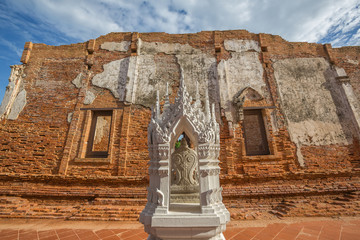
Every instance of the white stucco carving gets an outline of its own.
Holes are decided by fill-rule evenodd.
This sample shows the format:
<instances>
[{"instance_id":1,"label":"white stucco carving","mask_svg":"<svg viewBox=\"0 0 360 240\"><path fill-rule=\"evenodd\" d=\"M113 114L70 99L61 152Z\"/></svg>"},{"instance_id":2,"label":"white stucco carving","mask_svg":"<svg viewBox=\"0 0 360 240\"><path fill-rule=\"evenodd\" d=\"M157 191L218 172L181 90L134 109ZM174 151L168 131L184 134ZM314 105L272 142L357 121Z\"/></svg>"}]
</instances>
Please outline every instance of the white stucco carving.
<instances>
[{"instance_id":1,"label":"white stucco carving","mask_svg":"<svg viewBox=\"0 0 360 240\"><path fill-rule=\"evenodd\" d=\"M4 118L15 120L26 104L26 90L23 89L24 65L12 65L11 68L11 73L9 79L9 83L6 89L2 102L0 106L0 120Z\"/></svg>"},{"instance_id":2,"label":"white stucco carving","mask_svg":"<svg viewBox=\"0 0 360 240\"><path fill-rule=\"evenodd\" d=\"M13 120L17 119L19 115L25 106L27 102L26 97L26 90L24 89L20 92L19 92L14 101L12 105L11 110L7 118L11 120Z\"/></svg>"},{"instance_id":3,"label":"white stucco carving","mask_svg":"<svg viewBox=\"0 0 360 240\"><path fill-rule=\"evenodd\" d=\"M182 191L187 191L191 187L197 187L199 183L198 178L198 174L197 157L196 152L189 147L185 139L183 137L180 147L172 154L171 159L171 170L172 168L171 185L177 187Z\"/></svg>"},{"instance_id":4,"label":"white stucco carving","mask_svg":"<svg viewBox=\"0 0 360 240\"><path fill-rule=\"evenodd\" d=\"M139 219L145 225L145 231L149 233L149 239L224 239L222 232L226 229L226 224L230 219L229 213L222 202L221 194L222 190L219 183L219 175L220 171L218 158L220 149L219 126L215 118L215 108L213 104L210 110L209 98L207 92L204 109L199 98L199 87L195 91L196 98L194 102L185 86L183 76L181 74L180 85L174 104L169 104L168 90L166 90L165 102L161 113L160 97L158 92L155 108L154 106L151 119L148 129L148 140L150 160L149 172L150 180L148 191L148 202ZM184 145L178 150L174 151L175 142L182 133L186 134L194 146L194 150ZM162 193L160 198L158 191Z\"/></svg>"},{"instance_id":5,"label":"white stucco carving","mask_svg":"<svg viewBox=\"0 0 360 240\"><path fill-rule=\"evenodd\" d=\"M159 100L157 101L150 124L148 129L149 133L155 132L147 137L153 137L148 142L154 141L153 144L159 144L169 142L172 136L174 136L174 130L177 126L176 124L182 117L195 124L193 126L195 133L199 138L199 143L205 143L210 142L219 144L219 127L215 119L214 104L212 107L212 114L210 114L210 110L208 97L206 98L205 111L201 110L201 105L198 100L192 105L192 98L187 91L183 79L180 79L181 85L179 89L178 96L172 106L166 103L169 107L165 109L161 115L160 112Z\"/></svg>"}]
</instances>

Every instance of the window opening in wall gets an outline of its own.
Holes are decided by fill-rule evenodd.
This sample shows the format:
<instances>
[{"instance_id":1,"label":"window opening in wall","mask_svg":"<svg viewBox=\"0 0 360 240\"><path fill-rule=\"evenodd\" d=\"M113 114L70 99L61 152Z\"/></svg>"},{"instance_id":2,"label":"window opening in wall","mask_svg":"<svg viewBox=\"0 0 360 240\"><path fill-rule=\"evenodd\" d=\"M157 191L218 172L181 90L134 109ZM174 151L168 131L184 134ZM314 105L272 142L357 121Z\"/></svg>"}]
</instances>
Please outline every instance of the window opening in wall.
<instances>
[{"instance_id":1,"label":"window opening in wall","mask_svg":"<svg viewBox=\"0 0 360 240\"><path fill-rule=\"evenodd\" d=\"M186 141L188 146L193 149L194 149L194 147L192 143L191 142L190 138L183 132L179 137L177 141L176 143L175 141L175 149L179 148L181 145L181 141L184 137Z\"/></svg>"},{"instance_id":2,"label":"window opening in wall","mask_svg":"<svg viewBox=\"0 0 360 240\"><path fill-rule=\"evenodd\" d=\"M112 111L93 111L93 114L89 136L86 157L96 158L96 157L100 158L104 158L108 157L109 151L110 135L111 129L112 115Z\"/></svg>"},{"instance_id":3,"label":"window opening in wall","mask_svg":"<svg viewBox=\"0 0 360 240\"><path fill-rule=\"evenodd\" d=\"M255 110L244 110L244 133L245 141L246 155L250 156L257 155L269 155L270 153L266 133L264 122L261 109Z\"/></svg>"}]
</instances>

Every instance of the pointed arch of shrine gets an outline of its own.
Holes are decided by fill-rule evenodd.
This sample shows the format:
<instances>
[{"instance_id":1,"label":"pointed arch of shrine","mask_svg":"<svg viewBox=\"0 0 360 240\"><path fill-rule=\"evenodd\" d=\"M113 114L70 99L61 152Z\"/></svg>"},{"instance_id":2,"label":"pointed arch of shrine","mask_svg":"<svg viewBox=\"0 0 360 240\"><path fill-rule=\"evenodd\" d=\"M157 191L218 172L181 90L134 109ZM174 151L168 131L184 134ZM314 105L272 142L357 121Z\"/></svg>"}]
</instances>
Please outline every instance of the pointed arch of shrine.
<instances>
[{"instance_id":1,"label":"pointed arch of shrine","mask_svg":"<svg viewBox=\"0 0 360 240\"><path fill-rule=\"evenodd\" d=\"M199 135L196 128L194 124L188 117L184 116L182 116L177 122L172 130L172 133L170 139L170 146L174 146L175 143L183 133L185 133L195 147L195 151L197 149L198 143Z\"/></svg>"}]
</instances>

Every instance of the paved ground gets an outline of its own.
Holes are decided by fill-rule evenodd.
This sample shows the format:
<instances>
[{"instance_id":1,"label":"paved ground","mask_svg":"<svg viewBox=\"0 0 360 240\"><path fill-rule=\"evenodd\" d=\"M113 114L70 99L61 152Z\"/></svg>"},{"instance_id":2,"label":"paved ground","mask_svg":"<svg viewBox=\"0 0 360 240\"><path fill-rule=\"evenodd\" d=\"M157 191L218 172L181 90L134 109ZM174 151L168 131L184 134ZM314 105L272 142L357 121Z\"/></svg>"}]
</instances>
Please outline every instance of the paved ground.
<instances>
[{"instance_id":1,"label":"paved ground","mask_svg":"<svg viewBox=\"0 0 360 240\"><path fill-rule=\"evenodd\" d=\"M101 239L108 240L120 240L118 239L135 240L146 239L147 235L143 230L142 225L136 222L98 222L76 221L46 220L0 219L0 240L97 240ZM269 239L286 240L294 239L299 240L360 240L360 218L342 218L338 219L324 218L293 218L275 221L234 221L229 224L224 234L227 240L265 240Z\"/></svg>"}]
</instances>

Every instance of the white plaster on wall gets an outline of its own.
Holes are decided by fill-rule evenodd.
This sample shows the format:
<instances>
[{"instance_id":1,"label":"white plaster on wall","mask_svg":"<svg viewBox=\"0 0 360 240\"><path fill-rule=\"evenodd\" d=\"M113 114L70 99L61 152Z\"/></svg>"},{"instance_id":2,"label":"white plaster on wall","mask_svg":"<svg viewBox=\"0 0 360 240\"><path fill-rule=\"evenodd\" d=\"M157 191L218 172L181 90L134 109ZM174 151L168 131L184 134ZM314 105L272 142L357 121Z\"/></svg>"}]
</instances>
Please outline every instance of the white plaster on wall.
<instances>
[{"instance_id":1,"label":"white plaster on wall","mask_svg":"<svg viewBox=\"0 0 360 240\"><path fill-rule=\"evenodd\" d=\"M121 84L126 83L127 75L127 71L129 59L125 58L126 59L116 60L111 62L103 65L104 70L103 72L95 75L92 79L92 84L99 87L104 88L105 88L111 91L115 98L120 98L120 86ZM123 98L124 94L121 94L122 98L119 100L123 100Z\"/></svg>"},{"instance_id":2,"label":"white plaster on wall","mask_svg":"<svg viewBox=\"0 0 360 240\"><path fill-rule=\"evenodd\" d=\"M12 94L13 96L13 91L15 87L15 83L13 82L9 82L9 84L7 85L5 93L3 98L2 103L0 107L0 116L2 116L6 111L10 101Z\"/></svg>"},{"instance_id":3,"label":"white plaster on wall","mask_svg":"<svg viewBox=\"0 0 360 240\"><path fill-rule=\"evenodd\" d=\"M231 52L231 58L227 60L221 60L217 68L218 75L220 88L220 93L221 107L225 109L228 122L233 120L230 113L232 108L232 101L235 94L246 87L250 87L257 91L260 94L265 97L267 96L267 89L266 84L263 79L263 68L261 63L259 59L259 54L256 52ZM243 44L240 42L234 42L231 44ZM235 48L241 49L243 47L239 46Z\"/></svg>"},{"instance_id":4,"label":"white plaster on wall","mask_svg":"<svg viewBox=\"0 0 360 240\"><path fill-rule=\"evenodd\" d=\"M73 116L74 112L69 112L71 113L68 113L67 119L68 123L71 123Z\"/></svg>"},{"instance_id":5,"label":"white plaster on wall","mask_svg":"<svg viewBox=\"0 0 360 240\"><path fill-rule=\"evenodd\" d=\"M202 53L198 53L200 54L190 55L184 54L176 55L179 64L183 70L185 85L186 85L191 96L195 99L196 93L196 82L198 82L200 97L201 100L205 101L205 92L208 91L209 97L211 102L219 100L216 95L215 87L216 81L216 58L210 55ZM208 88L210 84L210 89Z\"/></svg>"},{"instance_id":6,"label":"white plaster on wall","mask_svg":"<svg viewBox=\"0 0 360 240\"><path fill-rule=\"evenodd\" d=\"M302 145L318 145L341 144L349 144L349 139L347 139L343 130L337 113L337 109L330 91L331 87L330 78L335 79L334 73L330 68L329 64L324 58L298 58L281 60L274 63L274 73L278 88L282 109L285 114L291 139L297 146L299 163L304 165L303 157L300 150ZM325 76L330 79L327 80Z\"/></svg>"},{"instance_id":7,"label":"white plaster on wall","mask_svg":"<svg viewBox=\"0 0 360 240\"><path fill-rule=\"evenodd\" d=\"M137 84L138 70L138 59L140 59L136 56L133 56L129 58L128 71L127 69L126 77L127 81L126 81L124 86L120 89L120 99L123 99L128 102L133 103L135 102L136 98L136 93L135 95ZM122 80L125 76L125 70L123 74L124 77L121 77Z\"/></svg>"},{"instance_id":8,"label":"white plaster on wall","mask_svg":"<svg viewBox=\"0 0 360 240\"><path fill-rule=\"evenodd\" d=\"M360 126L360 103L353 91L353 89L350 83L343 83L342 86L345 92L345 94L348 100L348 102L352 111L354 115L354 123L356 126L356 128L359 132ZM354 135L357 135L357 137L360 137L360 132L356 133L358 134L354 133Z\"/></svg>"},{"instance_id":9,"label":"white plaster on wall","mask_svg":"<svg viewBox=\"0 0 360 240\"><path fill-rule=\"evenodd\" d=\"M7 118L20 91L22 90L23 86L23 80L24 76L25 76L23 72L24 68L24 65L14 65L12 66L11 67L11 73L9 79L9 83L6 89L0 108L0 119L5 118Z\"/></svg>"},{"instance_id":10,"label":"white plaster on wall","mask_svg":"<svg viewBox=\"0 0 360 240\"><path fill-rule=\"evenodd\" d=\"M140 104L147 106L150 106L147 99L154 99L156 90L161 88L165 89L166 82L161 79L155 79L156 67L153 55L145 55L143 56L137 56L137 75L134 82L133 89L133 93L132 99L133 103ZM159 86L162 85L162 87Z\"/></svg>"},{"instance_id":11,"label":"white plaster on wall","mask_svg":"<svg viewBox=\"0 0 360 240\"><path fill-rule=\"evenodd\" d=\"M344 69L343 68L335 67L336 72L339 77L346 77L347 75Z\"/></svg>"},{"instance_id":12,"label":"white plaster on wall","mask_svg":"<svg viewBox=\"0 0 360 240\"><path fill-rule=\"evenodd\" d=\"M139 40L140 45L139 49L138 54L143 55L153 55L158 53L173 54L197 54L201 53L201 50L194 48L188 44L172 43L151 42L145 42L140 39Z\"/></svg>"},{"instance_id":13,"label":"white plaster on wall","mask_svg":"<svg viewBox=\"0 0 360 240\"><path fill-rule=\"evenodd\" d=\"M129 92L136 93L131 95L131 102L141 104L147 106L151 106L152 103L147 100L154 99L156 90L160 90L160 94L162 97L165 93L167 79L157 79L156 74L160 69L158 69L154 60L154 54L161 52L168 54L175 54L178 63L183 70L185 83L188 87L190 94L195 98L196 81L199 81L199 86L201 98L205 99L205 91L207 91L209 85L214 85L215 80L213 78L217 75L213 73L216 60L212 55L205 54L198 50L193 48L189 44L184 45L176 43L174 44L151 42L141 42L141 50L139 51L142 55L137 56L132 62L131 65L136 67L129 67L129 72L128 76L130 77L129 86L133 88L131 92L127 87L127 95L126 99L130 100ZM210 92L209 94L211 99L216 99L216 96Z\"/></svg>"},{"instance_id":14,"label":"white plaster on wall","mask_svg":"<svg viewBox=\"0 0 360 240\"><path fill-rule=\"evenodd\" d=\"M232 39L230 40L225 40L224 42L224 46L227 51L240 52L253 51L260 52L260 46L259 46L257 41L251 40L246 40Z\"/></svg>"},{"instance_id":15,"label":"white plaster on wall","mask_svg":"<svg viewBox=\"0 0 360 240\"><path fill-rule=\"evenodd\" d=\"M26 91L24 88L17 96L11 108L10 114L9 114L7 118L11 120L13 120L17 119L19 115L25 106L27 102L26 99Z\"/></svg>"},{"instance_id":16,"label":"white plaster on wall","mask_svg":"<svg viewBox=\"0 0 360 240\"><path fill-rule=\"evenodd\" d=\"M216 59L213 55L203 53L187 44L151 42L145 42L139 39L138 44L138 55L123 59L114 61L104 65L104 72L95 75L92 81L93 85L108 89L120 100L147 106L151 106L155 97L155 91L160 89L160 96L165 93L167 79L156 79L157 67L154 59L154 55L160 52L167 54L173 54L177 59L180 66L183 70L185 83L188 87L190 94L195 98L195 86L198 80L201 98L203 101L205 95L205 91L209 91L210 100L217 101L221 100L221 107L228 108L231 103L233 96L242 89L249 86L253 88L263 95L266 95L266 85L263 80L263 69L258 56L259 47L256 41L248 40L229 40L226 44L227 48L233 50L232 57L228 60L222 60L217 68ZM218 75L220 79L217 81Z\"/></svg>"},{"instance_id":17,"label":"white plaster on wall","mask_svg":"<svg viewBox=\"0 0 360 240\"><path fill-rule=\"evenodd\" d=\"M86 90L85 98L83 103L86 105L92 104L96 97L96 96L93 92L88 90L87 92Z\"/></svg>"},{"instance_id":18,"label":"white plaster on wall","mask_svg":"<svg viewBox=\"0 0 360 240\"><path fill-rule=\"evenodd\" d=\"M165 92L167 79L157 79L156 74L158 70L154 58L154 54L161 52L168 54L176 54L179 64L184 70L184 77L186 85L189 86L189 90L192 96L195 97L195 87L196 81L199 81L200 91L202 98L204 98L208 85L216 86L216 60L213 56L202 53L200 50L193 48L189 45L161 43L153 42L149 43L140 41L141 46L139 51L142 55L133 56L123 59L114 61L104 65L104 71L94 76L91 83L96 86L108 89L113 93L113 95L121 101L125 101L151 107L154 103L156 90L160 90L161 97ZM209 92L210 98L216 100L216 93Z\"/></svg>"},{"instance_id":19,"label":"white plaster on wall","mask_svg":"<svg viewBox=\"0 0 360 240\"><path fill-rule=\"evenodd\" d=\"M351 64L356 65L360 64L359 63L359 61L350 59L347 59L346 61Z\"/></svg>"},{"instance_id":20,"label":"white plaster on wall","mask_svg":"<svg viewBox=\"0 0 360 240\"><path fill-rule=\"evenodd\" d=\"M83 77L82 73L79 73L77 76L72 82L75 86L77 88L81 88L82 86L82 81Z\"/></svg>"},{"instance_id":21,"label":"white plaster on wall","mask_svg":"<svg viewBox=\"0 0 360 240\"><path fill-rule=\"evenodd\" d=\"M300 122L293 122L289 121L288 126L292 136L295 140L303 145L327 145L339 143L347 144L348 142L344 139L344 135L340 124L323 121L308 119L309 120L304 120Z\"/></svg>"},{"instance_id":22,"label":"white plaster on wall","mask_svg":"<svg viewBox=\"0 0 360 240\"><path fill-rule=\"evenodd\" d=\"M351 113L346 114L350 119L350 115L353 115L353 118L352 118L354 126L353 135L357 136L359 139L360 135L360 103L353 91L352 84L351 86L350 80L347 75L347 74L343 68L335 67L335 69L337 76L341 78L337 80L339 81L339 83L342 87L344 91L347 102L349 105Z\"/></svg>"},{"instance_id":23,"label":"white plaster on wall","mask_svg":"<svg viewBox=\"0 0 360 240\"><path fill-rule=\"evenodd\" d=\"M130 41L123 41L121 42L105 42L102 44L101 44L100 48L105 50L112 51L117 51L124 52L128 51L129 47L131 43Z\"/></svg>"}]
</instances>

